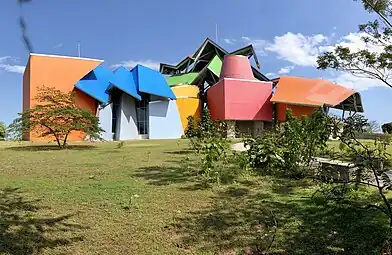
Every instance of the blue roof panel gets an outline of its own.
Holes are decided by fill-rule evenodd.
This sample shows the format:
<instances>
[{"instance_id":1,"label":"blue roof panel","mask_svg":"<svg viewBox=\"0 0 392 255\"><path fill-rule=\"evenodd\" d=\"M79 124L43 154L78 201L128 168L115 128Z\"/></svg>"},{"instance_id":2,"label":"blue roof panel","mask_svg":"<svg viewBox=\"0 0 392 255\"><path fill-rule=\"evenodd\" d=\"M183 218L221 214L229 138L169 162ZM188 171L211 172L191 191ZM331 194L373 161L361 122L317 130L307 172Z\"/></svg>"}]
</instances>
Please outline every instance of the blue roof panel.
<instances>
[{"instance_id":1,"label":"blue roof panel","mask_svg":"<svg viewBox=\"0 0 392 255\"><path fill-rule=\"evenodd\" d=\"M92 97L101 102L102 103L107 103L108 101L109 95L105 92L107 87L108 87L109 82L106 82L98 80L81 80L75 84L75 87Z\"/></svg>"},{"instance_id":2,"label":"blue roof panel","mask_svg":"<svg viewBox=\"0 0 392 255\"><path fill-rule=\"evenodd\" d=\"M133 75L130 71L123 67L120 67L114 71L114 74L110 80L110 84L107 90L109 90L113 87L115 87L121 90L131 96L137 99L141 100L141 96L138 94L137 85L137 80L136 82Z\"/></svg>"},{"instance_id":3,"label":"blue roof panel","mask_svg":"<svg viewBox=\"0 0 392 255\"><path fill-rule=\"evenodd\" d=\"M132 69L131 73L137 72L138 82L137 80L138 90L142 92L172 99L176 99L176 98L170 87L166 81L165 77L159 72L141 65L137 65L134 69Z\"/></svg>"},{"instance_id":4,"label":"blue roof panel","mask_svg":"<svg viewBox=\"0 0 392 255\"><path fill-rule=\"evenodd\" d=\"M107 103L109 95L105 91L109 85L109 81L113 73L109 70L101 66L98 66L79 81L75 85L75 87L94 98L102 103Z\"/></svg>"}]
</instances>

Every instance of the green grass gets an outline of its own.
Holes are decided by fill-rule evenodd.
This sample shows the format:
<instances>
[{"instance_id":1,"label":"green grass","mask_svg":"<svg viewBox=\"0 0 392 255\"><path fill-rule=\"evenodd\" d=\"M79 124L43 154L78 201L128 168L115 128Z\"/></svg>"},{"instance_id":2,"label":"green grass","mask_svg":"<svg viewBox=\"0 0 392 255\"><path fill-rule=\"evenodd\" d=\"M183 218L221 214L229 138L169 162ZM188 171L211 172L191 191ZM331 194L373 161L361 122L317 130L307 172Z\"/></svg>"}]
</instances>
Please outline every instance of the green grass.
<instances>
[{"instance_id":1,"label":"green grass","mask_svg":"<svg viewBox=\"0 0 392 255\"><path fill-rule=\"evenodd\" d=\"M126 142L123 148L117 148L117 143L76 144L67 150L60 151L49 145L30 146L26 144L0 142L0 254L234 254L247 247L268 246L277 222L276 239L270 250L272 254L378 254L388 227L388 221L382 214L345 205L323 205L310 198L315 189L311 180L296 181L248 175L231 184L202 189L197 174L197 162L187 148L187 141L148 141ZM360 196L375 196L374 192L370 191Z\"/></svg>"}]
</instances>

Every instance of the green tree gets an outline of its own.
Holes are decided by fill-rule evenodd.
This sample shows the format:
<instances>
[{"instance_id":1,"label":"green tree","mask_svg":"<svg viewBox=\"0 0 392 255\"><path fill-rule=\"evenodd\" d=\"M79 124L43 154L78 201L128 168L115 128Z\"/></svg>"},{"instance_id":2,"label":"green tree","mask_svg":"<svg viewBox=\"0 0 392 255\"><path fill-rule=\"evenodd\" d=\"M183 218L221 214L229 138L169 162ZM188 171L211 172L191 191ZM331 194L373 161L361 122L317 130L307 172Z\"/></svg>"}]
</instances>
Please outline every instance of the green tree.
<instances>
[{"instance_id":1,"label":"green tree","mask_svg":"<svg viewBox=\"0 0 392 255\"><path fill-rule=\"evenodd\" d=\"M245 144L249 146L248 154L250 165L261 170L280 175L291 177L304 177L307 173L308 167L316 155L322 151L327 147L327 142L332 131L332 127L331 118L327 116L320 110L315 111L310 117L303 116L299 119L295 118L289 109L286 114L287 121L279 128L272 132L267 132L259 137L246 139Z\"/></svg>"},{"instance_id":2,"label":"green tree","mask_svg":"<svg viewBox=\"0 0 392 255\"><path fill-rule=\"evenodd\" d=\"M392 134L392 122L388 123L383 124L381 128L382 128L383 133L388 134Z\"/></svg>"},{"instance_id":3,"label":"green tree","mask_svg":"<svg viewBox=\"0 0 392 255\"><path fill-rule=\"evenodd\" d=\"M1 140L7 137L7 130L6 125L5 123L0 121L0 140Z\"/></svg>"},{"instance_id":4,"label":"green tree","mask_svg":"<svg viewBox=\"0 0 392 255\"><path fill-rule=\"evenodd\" d=\"M392 15L392 0L360 0L366 10L372 13L377 13L378 19L359 25L359 32L362 34L361 39L366 43L367 47L358 51L353 51L347 47L342 46L338 46L332 51L326 52L317 58L318 68L323 70L330 68L340 71L348 72L356 76L375 79L381 81L388 86L392 88L392 84L389 79L392 69L392 25L391 21Z\"/></svg>"},{"instance_id":5,"label":"green tree","mask_svg":"<svg viewBox=\"0 0 392 255\"><path fill-rule=\"evenodd\" d=\"M339 139L341 143L340 148L342 151L341 157L345 162L348 156L355 165L348 173L348 176L344 178L336 178L336 174L332 172L327 168L321 168L320 171L327 176L331 174L333 175L324 180L328 185L326 191L330 194L335 193L329 198L345 203L348 196L360 200L360 197L353 197L350 193L352 184L356 190L357 188L363 186L373 189L377 192L378 198L377 202L370 200L368 205L363 209L376 209L385 214L389 219L389 223L392 230L392 208L390 196L390 192L392 189L392 181L389 175L390 155L387 150L390 145L390 139L379 139L375 138L372 143L366 143L356 138L358 133L366 132L369 124L367 119L360 115L353 115L344 120L334 119L333 132ZM338 190L340 192L333 192Z\"/></svg>"},{"instance_id":6,"label":"green tree","mask_svg":"<svg viewBox=\"0 0 392 255\"><path fill-rule=\"evenodd\" d=\"M87 135L92 139L101 139L99 134L103 131L99 126L99 119L88 110L83 109L76 105L74 94L73 92L65 93L57 89L43 86L44 87L39 88L36 98L37 105L19 114L19 118L15 119L9 128L10 132L14 137L19 138L23 135L30 133L38 134L41 137L53 136L61 149L66 147L69 134L73 131L80 131Z\"/></svg>"}]
</instances>

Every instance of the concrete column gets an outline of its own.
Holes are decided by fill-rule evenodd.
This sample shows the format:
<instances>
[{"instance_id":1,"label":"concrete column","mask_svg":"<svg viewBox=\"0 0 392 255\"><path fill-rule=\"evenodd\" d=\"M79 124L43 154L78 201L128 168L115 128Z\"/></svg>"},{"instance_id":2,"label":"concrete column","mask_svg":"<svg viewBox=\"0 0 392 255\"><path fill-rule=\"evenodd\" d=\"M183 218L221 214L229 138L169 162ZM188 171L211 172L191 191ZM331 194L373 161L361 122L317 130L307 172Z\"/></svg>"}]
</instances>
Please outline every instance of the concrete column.
<instances>
[{"instance_id":1,"label":"concrete column","mask_svg":"<svg viewBox=\"0 0 392 255\"><path fill-rule=\"evenodd\" d=\"M132 97L124 93L121 97L121 101L120 103L118 117L117 121L116 140L131 140L138 139L138 132L137 127L136 112L135 99Z\"/></svg>"},{"instance_id":2,"label":"concrete column","mask_svg":"<svg viewBox=\"0 0 392 255\"><path fill-rule=\"evenodd\" d=\"M254 121L253 124L252 136L255 137L259 135L263 132L264 128L264 122L262 121Z\"/></svg>"},{"instance_id":3,"label":"concrete column","mask_svg":"<svg viewBox=\"0 0 392 255\"><path fill-rule=\"evenodd\" d=\"M111 104L106 104L108 105L98 106L97 115L98 119L99 117L100 126L103 130L102 137L104 140L109 141L113 140L112 129L112 109L113 105Z\"/></svg>"},{"instance_id":4,"label":"concrete column","mask_svg":"<svg viewBox=\"0 0 392 255\"><path fill-rule=\"evenodd\" d=\"M235 129L236 131L236 121L232 120L228 121L226 121L227 127L227 138L235 138L236 134Z\"/></svg>"}]
</instances>

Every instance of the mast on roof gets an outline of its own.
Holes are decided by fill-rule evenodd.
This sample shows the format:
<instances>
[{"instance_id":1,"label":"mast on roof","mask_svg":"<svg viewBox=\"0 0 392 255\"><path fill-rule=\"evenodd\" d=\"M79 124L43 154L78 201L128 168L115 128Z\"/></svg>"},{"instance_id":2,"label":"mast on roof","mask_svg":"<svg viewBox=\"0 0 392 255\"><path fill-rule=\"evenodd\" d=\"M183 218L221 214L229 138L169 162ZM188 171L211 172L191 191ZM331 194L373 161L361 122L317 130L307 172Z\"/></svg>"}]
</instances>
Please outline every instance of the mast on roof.
<instances>
[{"instance_id":1,"label":"mast on roof","mask_svg":"<svg viewBox=\"0 0 392 255\"><path fill-rule=\"evenodd\" d=\"M215 26L216 30L215 33L216 31L215 35L216 37L215 38L215 42L218 43L218 25L216 22L216 28Z\"/></svg>"},{"instance_id":2,"label":"mast on roof","mask_svg":"<svg viewBox=\"0 0 392 255\"><path fill-rule=\"evenodd\" d=\"M78 56L80 59L81 55L81 48L80 41L78 41L77 46Z\"/></svg>"}]
</instances>

